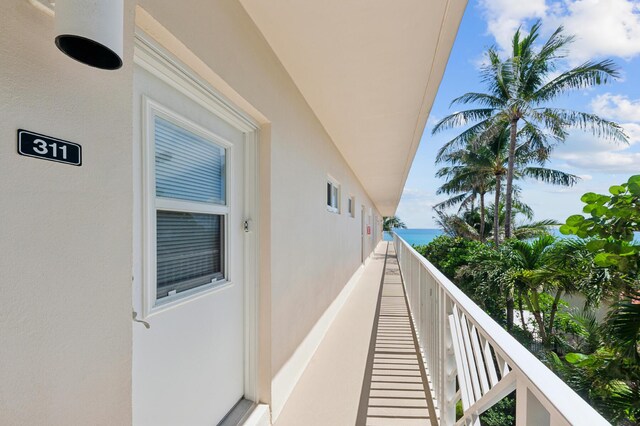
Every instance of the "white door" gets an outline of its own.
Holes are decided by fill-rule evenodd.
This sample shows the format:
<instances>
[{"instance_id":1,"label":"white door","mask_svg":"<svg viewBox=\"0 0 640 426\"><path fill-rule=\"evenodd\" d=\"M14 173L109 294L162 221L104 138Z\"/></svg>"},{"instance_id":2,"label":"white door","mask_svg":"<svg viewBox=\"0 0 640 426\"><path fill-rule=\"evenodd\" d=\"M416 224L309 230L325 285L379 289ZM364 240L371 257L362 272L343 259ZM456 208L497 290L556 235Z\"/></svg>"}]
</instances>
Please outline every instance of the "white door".
<instances>
[{"instance_id":1,"label":"white door","mask_svg":"<svg viewBox=\"0 0 640 426\"><path fill-rule=\"evenodd\" d=\"M133 299L134 310L151 325L148 330L142 323L133 322L133 424L137 426L182 425L216 425L244 395L244 250L243 211L244 189L244 136L242 132L181 92L137 65L134 74L134 161L141 165L134 192L136 215Z\"/></svg>"}]
</instances>

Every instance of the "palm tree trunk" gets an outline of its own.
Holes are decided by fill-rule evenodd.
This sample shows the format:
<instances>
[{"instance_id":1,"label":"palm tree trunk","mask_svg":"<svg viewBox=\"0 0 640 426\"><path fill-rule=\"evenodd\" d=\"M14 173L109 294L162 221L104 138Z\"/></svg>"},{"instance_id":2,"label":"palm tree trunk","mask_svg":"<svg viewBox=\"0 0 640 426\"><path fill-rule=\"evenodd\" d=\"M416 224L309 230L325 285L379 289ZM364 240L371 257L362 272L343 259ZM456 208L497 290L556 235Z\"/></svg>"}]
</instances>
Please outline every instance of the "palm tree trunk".
<instances>
[{"instance_id":1,"label":"palm tree trunk","mask_svg":"<svg viewBox=\"0 0 640 426\"><path fill-rule=\"evenodd\" d=\"M509 285L507 289L506 298L506 322L507 322L506 326L508 331L512 331L514 323L514 311L515 307L514 298L514 291L513 286Z\"/></svg>"},{"instance_id":2,"label":"palm tree trunk","mask_svg":"<svg viewBox=\"0 0 640 426\"><path fill-rule=\"evenodd\" d=\"M505 239L511 238L511 216L512 208L513 186L513 181L515 157L515 153L517 133L517 123L518 119L513 119L510 124L510 141L508 153L508 163L506 187L505 214Z\"/></svg>"},{"instance_id":3,"label":"palm tree trunk","mask_svg":"<svg viewBox=\"0 0 640 426\"><path fill-rule=\"evenodd\" d=\"M484 243L485 241L485 202L484 198L485 196L485 192L481 192L480 195L480 241Z\"/></svg>"},{"instance_id":4,"label":"palm tree trunk","mask_svg":"<svg viewBox=\"0 0 640 426\"><path fill-rule=\"evenodd\" d=\"M547 347L548 343L548 338L546 330L544 323L544 319L542 311L540 307L539 295L536 290L532 290L531 295L532 313L537 324L539 333L544 346Z\"/></svg>"},{"instance_id":5,"label":"palm tree trunk","mask_svg":"<svg viewBox=\"0 0 640 426\"><path fill-rule=\"evenodd\" d=\"M518 305L521 321L523 331L528 331L528 330L524 316L523 299L522 290L520 290L519 293L518 301Z\"/></svg>"},{"instance_id":6,"label":"palm tree trunk","mask_svg":"<svg viewBox=\"0 0 640 426\"><path fill-rule=\"evenodd\" d=\"M499 246L500 239L499 236L499 205L501 189L501 177L500 173L495 175L496 183L495 191L494 210L494 216L493 233L496 250Z\"/></svg>"},{"instance_id":7,"label":"palm tree trunk","mask_svg":"<svg viewBox=\"0 0 640 426\"><path fill-rule=\"evenodd\" d=\"M549 340L547 344L550 349L552 341L554 334L554 326L555 316L557 312L560 299L563 293L563 289L558 289L553 302L552 305L549 320L549 329L547 335Z\"/></svg>"},{"instance_id":8,"label":"palm tree trunk","mask_svg":"<svg viewBox=\"0 0 640 426\"><path fill-rule=\"evenodd\" d=\"M546 335L545 330L544 323L539 306L538 293L537 295L536 290L532 290L529 295L525 293L525 301L527 304L530 313L532 314L537 325L539 336L544 344L546 341Z\"/></svg>"}]
</instances>

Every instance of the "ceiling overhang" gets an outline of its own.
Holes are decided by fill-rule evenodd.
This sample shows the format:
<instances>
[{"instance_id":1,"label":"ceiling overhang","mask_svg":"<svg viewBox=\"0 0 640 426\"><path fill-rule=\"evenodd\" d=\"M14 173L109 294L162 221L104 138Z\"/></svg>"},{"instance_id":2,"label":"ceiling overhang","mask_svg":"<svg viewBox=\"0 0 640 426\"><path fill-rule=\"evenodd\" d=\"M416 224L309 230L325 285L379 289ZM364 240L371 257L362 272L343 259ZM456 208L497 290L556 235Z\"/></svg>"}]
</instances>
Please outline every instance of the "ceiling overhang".
<instances>
[{"instance_id":1,"label":"ceiling overhang","mask_svg":"<svg viewBox=\"0 0 640 426\"><path fill-rule=\"evenodd\" d=\"M382 215L394 215L448 59L467 0L412 0L392 1L338 0L316 1L284 0L240 0L243 5L360 181Z\"/></svg>"}]
</instances>

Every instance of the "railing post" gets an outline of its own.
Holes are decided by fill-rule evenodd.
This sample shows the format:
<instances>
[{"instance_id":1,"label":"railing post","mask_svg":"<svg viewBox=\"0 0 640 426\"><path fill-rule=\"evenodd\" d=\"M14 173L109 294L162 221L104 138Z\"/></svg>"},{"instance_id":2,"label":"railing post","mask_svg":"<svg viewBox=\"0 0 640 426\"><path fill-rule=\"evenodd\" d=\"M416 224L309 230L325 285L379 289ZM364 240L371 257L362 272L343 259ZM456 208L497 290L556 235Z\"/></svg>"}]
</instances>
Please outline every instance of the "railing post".
<instances>
[{"instance_id":1,"label":"railing post","mask_svg":"<svg viewBox=\"0 0 640 426\"><path fill-rule=\"evenodd\" d=\"M417 327L419 330L419 344L422 351L423 351L424 357L429 358L430 345L429 344L429 335L434 333L427 333L428 327L428 319L430 316L430 308L428 303L429 301L428 297L430 290L428 283L429 274L424 267L420 264L420 298L419 302L420 308L420 320Z\"/></svg>"},{"instance_id":2,"label":"railing post","mask_svg":"<svg viewBox=\"0 0 640 426\"><path fill-rule=\"evenodd\" d=\"M549 426L551 423L551 416L544 406L528 388L525 380L521 379L517 381L516 394L516 426L529 426L533 425L540 426Z\"/></svg>"},{"instance_id":3,"label":"railing post","mask_svg":"<svg viewBox=\"0 0 640 426\"><path fill-rule=\"evenodd\" d=\"M518 380L516 387L516 426L526 426L527 398L527 391L525 383L521 380Z\"/></svg>"},{"instance_id":4,"label":"railing post","mask_svg":"<svg viewBox=\"0 0 640 426\"><path fill-rule=\"evenodd\" d=\"M412 264L412 270L411 279L412 291L410 294L410 302L411 310L414 321L414 325L416 328L419 326L420 314L419 300L420 288L420 272L421 266L419 260L415 256L411 256Z\"/></svg>"},{"instance_id":5,"label":"railing post","mask_svg":"<svg viewBox=\"0 0 640 426\"><path fill-rule=\"evenodd\" d=\"M430 284L430 296L428 308L430 315L430 327L431 333L429 333L430 348L429 353L428 368L430 369L430 373L434 386L434 390L439 389L441 383L439 373L440 369L438 365L438 330L437 326L438 322L438 289L434 277L429 273L428 277Z\"/></svg>"},{"instance_id":6,"label":"railing post","mask_svg":"<svg viewBox=\"0 0 640 426\"><path fill-rule=\"evenodd\" d=\"M454 425L456 416L456 369L455 356L453 348L453 331L450 327L449 316L453 311L453 304L448 298L444 290L442 290L441 301L441 312L439 321L439 325L441 336L441 343L442 353L441 357L442 381L442 396L439 402L441 406L441 425L446 426Z\"/></svg>"}]
</instances>

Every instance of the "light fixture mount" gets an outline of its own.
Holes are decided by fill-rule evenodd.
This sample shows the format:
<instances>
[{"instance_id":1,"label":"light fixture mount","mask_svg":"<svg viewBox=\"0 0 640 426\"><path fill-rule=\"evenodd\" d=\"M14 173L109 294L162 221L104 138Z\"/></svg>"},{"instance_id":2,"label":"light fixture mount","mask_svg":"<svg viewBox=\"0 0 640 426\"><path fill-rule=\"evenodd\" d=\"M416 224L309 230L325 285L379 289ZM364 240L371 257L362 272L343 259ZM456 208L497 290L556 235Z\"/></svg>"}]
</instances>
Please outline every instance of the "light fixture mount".
<instances>
[{"instance_id":1,"label":"light fixture mount","mask_svg":"<svg viewBox=\"0 0 640 426\"><path fill-rule=\"evenodd\" d=\"M112 70L120 69L123 64L123 28L124 0L28 0L33 6L50 15L55 17L55 45L66 55L82 63L99 69Z\"/></svg>"}]
</instances>

